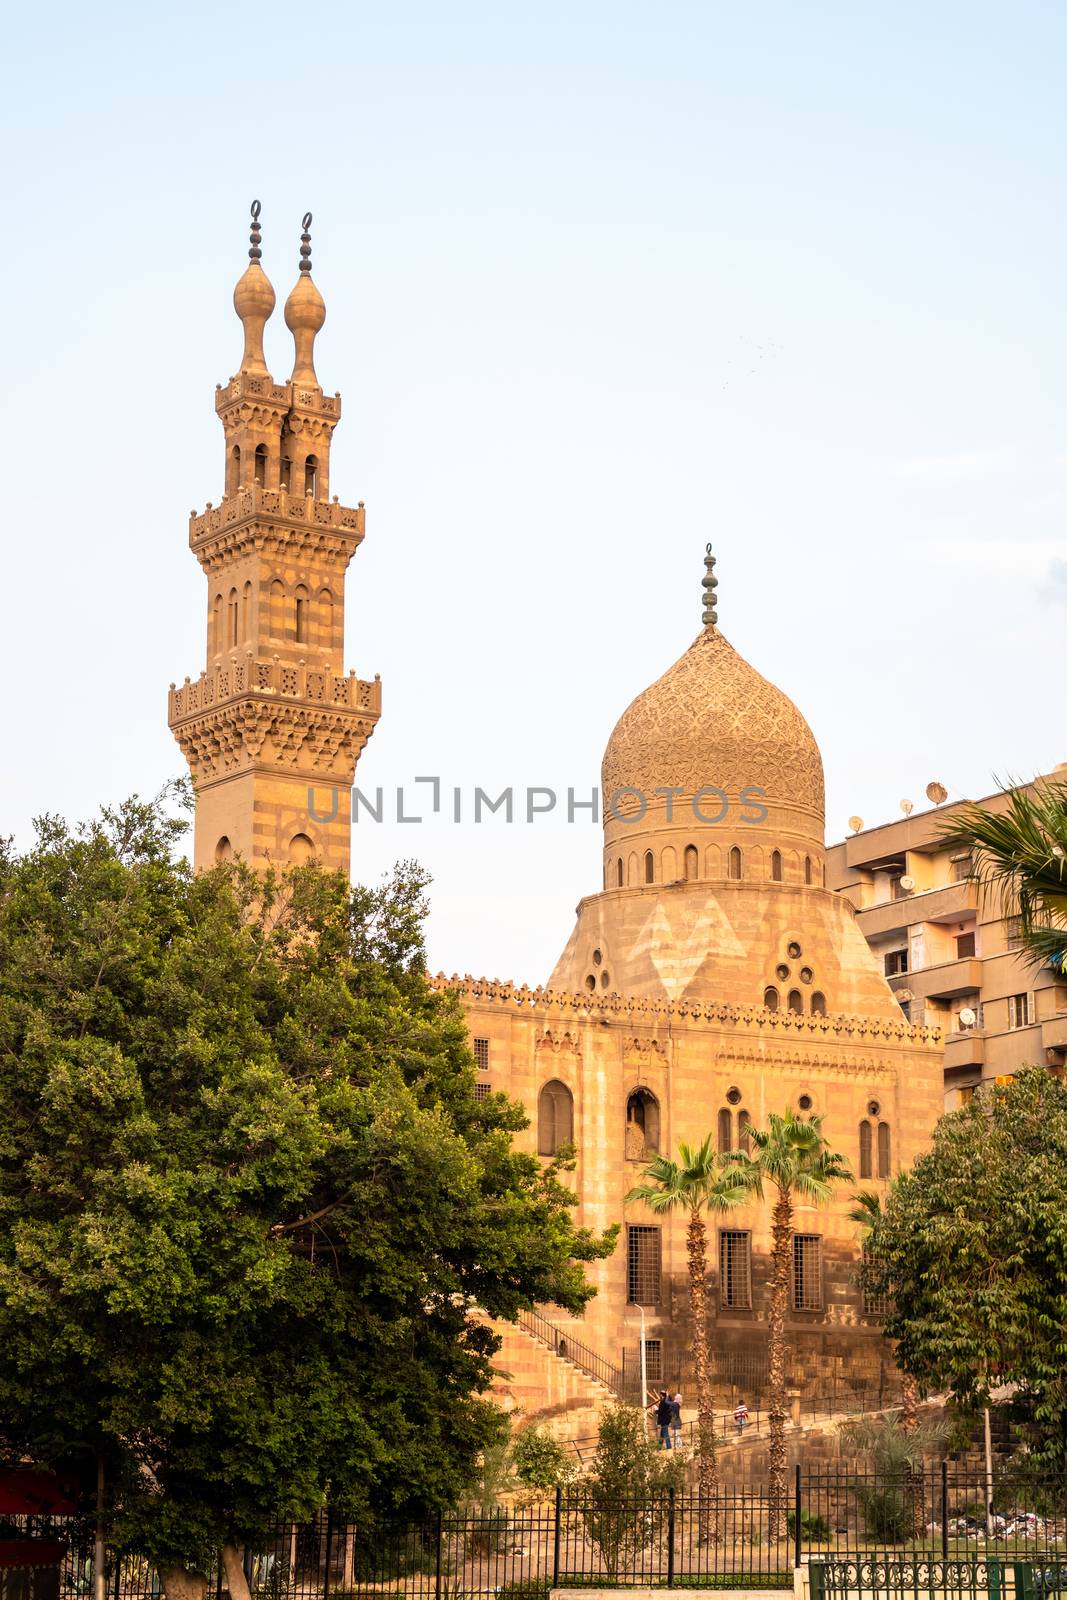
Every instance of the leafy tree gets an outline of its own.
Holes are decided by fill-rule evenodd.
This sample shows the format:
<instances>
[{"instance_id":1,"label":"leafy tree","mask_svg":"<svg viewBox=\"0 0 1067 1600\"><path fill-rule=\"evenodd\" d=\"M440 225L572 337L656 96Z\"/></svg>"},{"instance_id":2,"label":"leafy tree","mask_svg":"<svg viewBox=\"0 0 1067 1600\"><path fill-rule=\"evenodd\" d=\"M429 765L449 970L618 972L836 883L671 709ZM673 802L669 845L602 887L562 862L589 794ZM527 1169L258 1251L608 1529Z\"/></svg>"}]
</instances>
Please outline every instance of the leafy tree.
<instances>
[{"instance_id":1,"label":"leafy tree","mask_svg":"<svg viewBox=\"0 0 1067 1600\"><path fill-rule=\"evenodd\" d=\"M684 1479L684 1462L679 1454L658 1450L648 1438L643 1411L622 1405L605 1410L599 1425L597 1450L588 1476L584 1481L580 1513L587 1537L598 1547L609 1579L614 1580L623 1564L650 1545L664 1529L666 1517L657 1516L656 1505L669 1490L680 1488Z\"/></svg>"},{"instance_id":2,"label":"leafy tree","mask_svg":"<svg viewBox=\"0 0 1067 1600\"><path fill-rule=\"evenodd\" d=\"M945 1443L948 1428L940 1421L912 1419L909 1424L904 1416L891 1413L880 1417L859 1417L848 1420L841 1429L842 1441L865 1458L871 1473L857 1480L855 1488L869 1534L878 1539L899 1540L922 1535L927 1526L924 1468L924 1456Z\"/></svg>"},{"instance_id":3,"label":"leafy tree","mask_svg":"<svg viewBox=\"0 0 1067 1600\"><path fill-rule=\"evenodd\" d=\"M964 1409L978 1413L998 1385L1016 1384L1015 1414L1031 1421L1035 1461L1060 1473L1067 1464L1067 1086L1039 1067L1021 1071L1008 1085L991 1085L938 1124L931 1149L895 1181L871 1236L872 1247L861 1271L868 1290L893 1297L884 1331L897 1341L897 1361L927 1389L949 1389Z\"/></svg>"},{"instance_id":4,"label":"leafy tree","mask_svg":"<svg viewBox=\"0 0 1067 1600\"><path fill-rule=\"evenodd\" d=\"M860 1225L864 1255L869 1255L872 1249L872 1238L875 1227L881 1216L882 1208L881 1196L874 1191L858 1191L853 1197L853 1205L849 1213L850 1219ZM912 1374L901 1371L902 1392L901 1425L905 1431L914 1430L918 1423L919 1388Z\"/></svg>"},{"instance_id":5,"label":"leafy tree","mask_svg":"<svg viewBox=\"0 0 1067 1600\"><path fill-rule=\"evenodd\" d=\"M768 1374L771 1396L769 1412L770 1524L772 1536L780 1535L786 1524L786 1326L795 1199L826 1203L838 1183L851 1181L852 1175L844 1158L830 1148L822 1133L822 1116L800 1117L790 1109L781 1116L771 1113L766 1129L749 1128L748 1133L752 1153L732 1152L730 1159L738 1165L748 1187L761 1195L768 1184L775 1192L772 1219L772 1273L768 1320Z\"/></svg>"},{"instance_id":6,"label":"leafy tree","mask_svg":"<svg viewBox=\"0 0 1067 1600\"><path fill-rule=\"evenodd\" d=\"M546 1165L511 1148L525 1114L501 1094L477 1103L464 1021L455 998L434 995L423 974L424 875L406 866L382 889L357 889L312 867L259 876L236 864L196 876L171 854L182 827L157 804L130 803L75 831L46 817L28 854L0 847L0 1452L85 1472L105 1459L117 1534L157 1563L170 1600L203 1600L206 1565L222 1544L233 1600L247 1600L238 1548L280 1519L307 1519L327 1502L360 1519L419 1514L455 1502L506 1423L486 1398L496 1340L471 1308L506 1319L533 1302L554 1301L578 1313L590 1297L581 1263L608 1254L615 1240L573 1228L561 1161Z\"/></svg>"},{"instance_id":7,"label":"leafy tree","mask_svg":"<svg viewBox=\"0 0 1067 1600\"><path fill-rule=\"evenodd\" d=\"M528 1489L541 1496L549 1494L573 1481L578 1471L576 1457L561 1443L539 1427L529 1426L517 1431L512 1444L512 1457L516 1477Z\"/></svg>"},{"instance_id":8,"label":"leafy tree","mask_svg":"<svg viewBox=\"0 0 1067 1600\"><path fill-rule=\"evenodd\" d=\"M646 1167L642 1182L628 1192L627 1202L642 1202L656 1215L678 1210L688 1213L687 1240L688 1281L698 1404L698 1438L697 1461L703 1533L717 1537L714 1497L717 1487L716 1441L712 1387L707 1296L707 1244L705 1212L726 1210L747 1198L747 1188L736 1166L725 1166L714 1150L710 1134L696 1150L683 1143L679 1147L680 1161L658 1156Z\"/></svg>"},{"instance_id":9,"label":"leafy tree","mask_svg":"<svg viewBox=\"0 0 1067 1600\"><path fill-rule=\"evenodd\" d=\"M1051 965L1062 973L1067 972L1067 780L1043 779L1029 792L1019 788L1009 790L1005 810L993 812L971 803L957 808L941 834L945 843L967 850L972 858L974 875L986 890L999 896L1005 915L1019 917L1022 942L1035 965Z\"/></svg>"}]
</instances>

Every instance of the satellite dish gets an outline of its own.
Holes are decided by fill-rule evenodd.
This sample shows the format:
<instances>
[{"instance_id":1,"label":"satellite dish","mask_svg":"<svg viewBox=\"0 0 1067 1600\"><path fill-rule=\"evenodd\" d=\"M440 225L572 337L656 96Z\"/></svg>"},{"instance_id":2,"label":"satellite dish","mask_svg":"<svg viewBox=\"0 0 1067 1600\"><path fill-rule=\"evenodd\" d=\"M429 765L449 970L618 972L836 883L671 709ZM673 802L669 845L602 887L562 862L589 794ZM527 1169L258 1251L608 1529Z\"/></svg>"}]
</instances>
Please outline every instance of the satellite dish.
<instances>
[{"instance_id":1,"label":"satellite dish","mask_svg":"<svg viewBox=\"0 0 1067 1600\"><path fill-rule=\"evenodd\" d=\"M900 887L907 893L913 892L915 886L915 881L913 877L909 875L903 875L899 880Z\"/></svg>"},{"instance_id":2,"label":"satellite dish","mask_svg":"<svg viewBox=\"0 0 1067 1600\"><path fill-rule=\"evenodd\" d=\"M907 799L900 800L900 808L904 815L906 816L910 815L913 809L913 802Z\"/></svg>"},{"instance_id":3,"label":"satellite dish","mask_svg":"<svg viewBox=\"0 0 1067 1600\"><path fill-rule=\"evenodd\" d=\"M944 785L937 781L933 781L926 786L926 797L937 806L947 800L948 792Z\"/></svg>"},{"instance_id":4,"label":"satellite dish","mask_svg":"<svg viewBox=\"0 0 1067 1600\"><path fill-rule=\"evenodd\" d=\"M959 1013L959 1021L962 1027L967 1028L973 1027L977 1021L976 1013L971 1007L964 1007Z\"/></svg>"},{"instance_id":5,"label":"satellite dish","mask_svg":"<svg viewBox=\"0 0 1067 1600\"><path fill-rule=\"evenodd\" d=\"M902 1004L910 1002L913 998L913 992L906 988L893 990L893 996L898 1002Z\"/></svg>"},{"instance_id":6,"label":"satellite dish","mask_svg":"<svg viewBox=\"0 0 1067 1600\"><path fill-rule=\"evenodd\" d=\"M853 816L849 818L849 826L853 832L859 832L863 827L863 819L858 816Z\"/></svg>"}]
</instances>

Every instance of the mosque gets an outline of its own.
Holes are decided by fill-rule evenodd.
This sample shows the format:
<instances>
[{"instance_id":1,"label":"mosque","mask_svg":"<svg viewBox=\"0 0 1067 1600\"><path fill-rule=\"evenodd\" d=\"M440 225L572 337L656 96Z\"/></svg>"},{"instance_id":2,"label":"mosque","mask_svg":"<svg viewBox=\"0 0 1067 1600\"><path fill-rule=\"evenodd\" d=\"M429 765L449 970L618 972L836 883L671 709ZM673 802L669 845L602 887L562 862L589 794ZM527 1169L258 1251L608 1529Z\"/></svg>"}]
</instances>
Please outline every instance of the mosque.
<instances>
[{"instance_id":1,"label":"mosque","mask_svg":"<svg viewBox=\"0 0 1067 1600\"><path fill-rule=\"evenodd\" d=\"M589 1269L599 1292L579 1322L550 1307L504 1333L502 1399L526 1416L550 1419L556 1431L587 1432L601 1399L635 1372L642 1343L649 1380L690 1377L684 1217L659 1217L625 1200L649 1156L715 1135L720 1151L744 1146L747 1128L786 1108L823 1115L827 1139L876 1190L923 1151L942 1108L942 1048L939 1030L906 1021L846 899L827 888L821 751L798 708L734 651L717 626L714 565L709 551L703 583L703 625L693 644L622 713L605 746L601 791L606 804L601 888L585 897L547 986L436 976L434 985L461 990L483 1094L503 1089L526 1105L531 1124L518 1142L545 1157L574 1142L579 1223L596 1229L623 1224L616 1254ZM365 533L364 504L349 509L330 494L330 443L342 406L318 384L314 347L326 310L311 274L310 215L304 219L298 278L283 311L295 343L292 376L278 384L264 362L263 331L276 297L262 266L258 203L254 208L249 264L233 293L245 340L239 369L214 400L226 439L223 501L190 518L190 544L208 579L205 668L169 693L169 722L198 784L193 863L200 869L237 853L252 863L309 861L350 871L349 808L308 808L308 791L348 787L381 710L381 684L343 671L345 572ZM821 1206L797 1204L789 1331L797 1393L821 1391L831 1378L857 1394L879 1387L892 1365L878 1313L853 1282L860 1246L847 1192ZM709 1219L715 1370L722 1400L758 1397L764 1374L771 1231L768 1200ZM687 601L679 598L679 645Z\"/></svg>"}]
</instances>

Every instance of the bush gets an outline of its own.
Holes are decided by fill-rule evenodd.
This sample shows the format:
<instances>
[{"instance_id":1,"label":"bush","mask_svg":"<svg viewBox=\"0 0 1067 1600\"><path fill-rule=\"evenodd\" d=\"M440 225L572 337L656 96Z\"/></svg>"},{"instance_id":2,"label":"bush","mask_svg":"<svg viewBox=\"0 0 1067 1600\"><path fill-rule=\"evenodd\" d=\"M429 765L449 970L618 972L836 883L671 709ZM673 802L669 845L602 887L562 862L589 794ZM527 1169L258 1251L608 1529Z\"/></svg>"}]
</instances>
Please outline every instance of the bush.
<instances>
[{"instance_id":1,"label":"bush","mask_svg":"<svg viewBox=\"0 0 1067 1600\"><path fill-rule=\"evenodd\" d=\"M563 1445L537 1427L528 1427L518 1432L512 1444L511 1459L515 1475L525 1487L546 1494L571 1481L576 1474L577 1464L573 1456Z\"/></svg>"},{"instance_id":2,"label":"bush","mask_svg":"<svg viewBox=\"0 0 1067 1600\"><path fill-rule=\"evenodd\" d=\"M890 1543L901 1543L914 1536L917 1523L916 1489L899 1478L895 1483L859 1484L856 1491L867 1533L878 1540Z\"/></svg>"},{"instance_id":3,"label":"bush","mask_svg":"<svg viewBox=\"0 0 1067 1600\"><path fill-rule=\"evenodd\" d=\"M801 1510L801 1538L803 1543L830 1543L832 1530L826 1518L816 1513ZM796 1527L795 1511L788 1511L787 1516L787 1529L790 1537L795 1537Z\"/></svg>"}]
</instances>

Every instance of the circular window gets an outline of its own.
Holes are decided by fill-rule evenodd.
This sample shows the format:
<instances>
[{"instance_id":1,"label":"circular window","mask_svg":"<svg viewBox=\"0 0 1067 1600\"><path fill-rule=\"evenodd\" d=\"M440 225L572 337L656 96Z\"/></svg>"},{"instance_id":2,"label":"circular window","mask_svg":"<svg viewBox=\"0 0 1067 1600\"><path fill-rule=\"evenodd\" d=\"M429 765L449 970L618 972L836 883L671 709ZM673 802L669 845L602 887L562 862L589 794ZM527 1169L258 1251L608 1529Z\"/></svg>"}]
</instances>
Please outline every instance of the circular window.
<instances>
[{"instance_id":1,"label":"circular window","mask_svg":"<svg viewBox=\"0 0 1067 1600\"><path fill-rule=\"evenodd\" d=\"M606 990L608 988L610 981L610 976L608 970L604 969L601 974L600 983L601 981L601 987Z\"/></svg>"},{"instance_id":2,"label":"circular window","mask_svg":"<svg viewBox=\"0 0 1067 1600\"><path fill-rule=\"evenodd\" d=\"M800 977L802 982L807 983L811 983L813 979L813 970L809 967L805 966L800 969Z\"/></svg>"},{"instance_id":3,"label":"circular window","mask_svg":"<svg viewBox=\"0 0 1067 1600\"><path fill-rule=\"evenodd\" d=\"M783 963L776 966L776 976L780 981L784 981L788 979L790 975L790 970L789 966Z\"/></svg>"},{"instance_id":4,"label":"circular window","mask_svg":"<svg viewBox=\"0 0 1067 1600\"><path fill-rule=\"evenodd\" d=\"M727 1091L726 1098L731 1105L737 1105L740 1101L742 1097L741 1092L738 1087L733 1086Z\"/></svg>"},{"instance_id":5,"label":"circular window","mask_svg":"<svg viewBox=\"0 0 1067 1600\"><path fill-rule=\"evenodd\" d=\"M585 984L588 991L595 991L596 987L596 978L594 974L590 973L585 980Z\"/></svg>"},{"instance_id":6,"label":"circular window","mask_svg":"<svg viewBox=\"0 0 1067 1600\"><path fill-rule=\"evenodd\" d=\"M787 945L787 955L792 959L799 959L802 954L801 946L797 942L793 941Z\"/></svg>"},{"instance_id":7,"label":"circular window","mask_svg":"<svg viewBox=\"0 0 1067 1600\"><path fill-rule=\"evenodd\" d=\"M868 1115L872 1117L877 1117L880 1112L880 1106L879 1102L872 1100L867 1106Z\"/></svg>"},{"instance_id":8,"label":"circular window","mask_svg":"<svg viewBox=\"0 0 1067 1600\"><path fill-rule=\"evenodd\" d=\"M598 948L593 951L592 959L594 966L600 966L602 962L602 951Z\"/></svg>"},{"instance_id":9,"label":"circular window","mask_svg":"<svg viewBox=\"0 0 1067 1600\"><path fill-rule=\"evenodd\" d=\"M811 1095L805 1093L799 1096L798 1103L799 1108L803 1111L808 1111L812 1108L813 1102Z\"/></svg>"}]
</instances>

